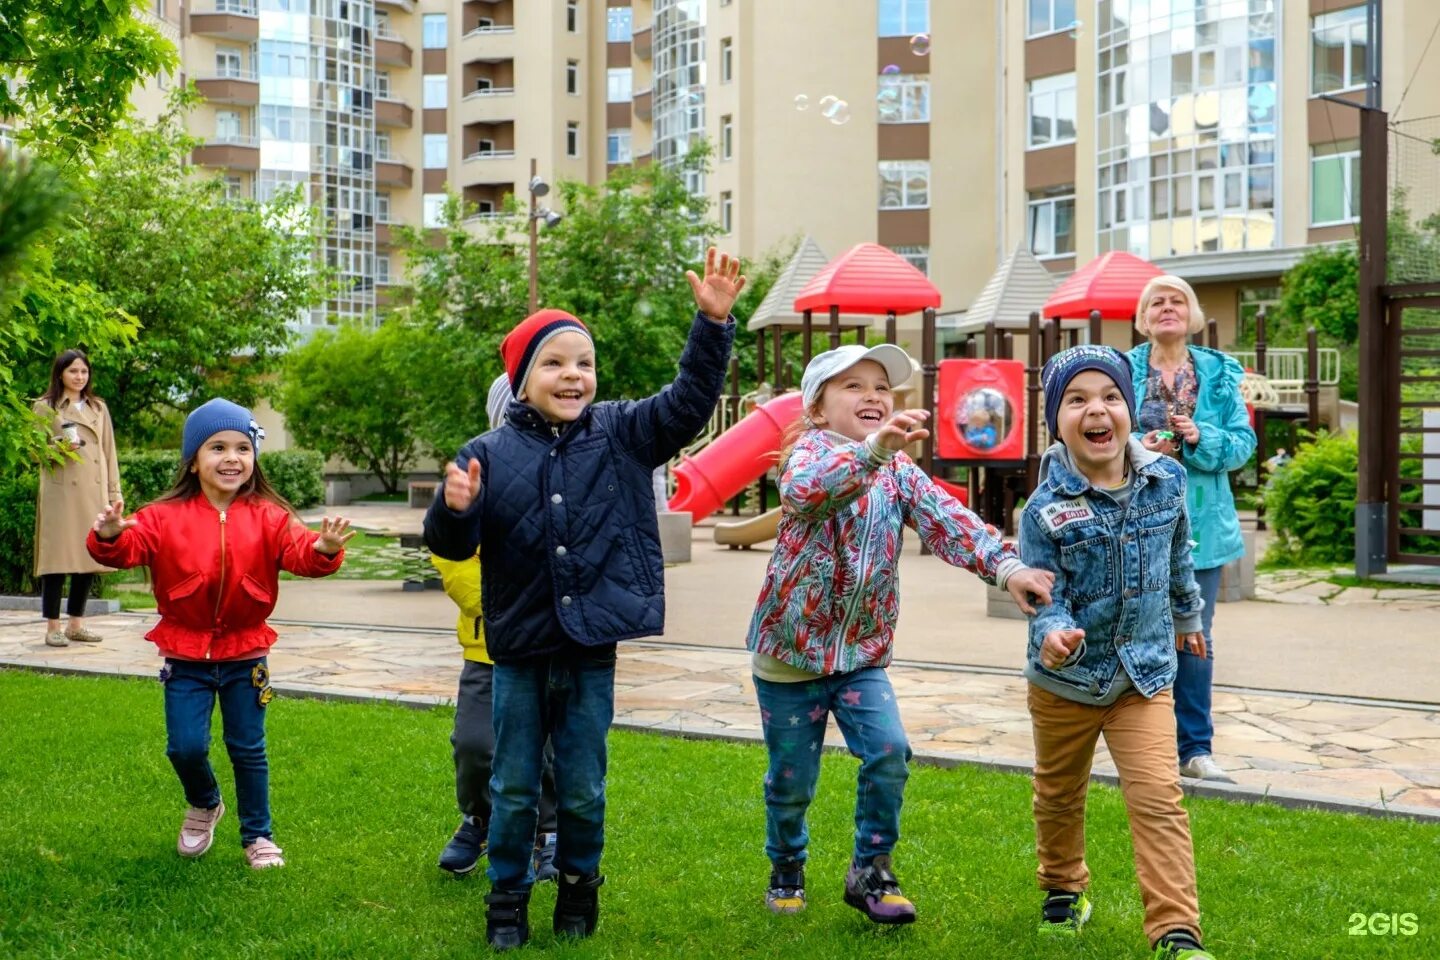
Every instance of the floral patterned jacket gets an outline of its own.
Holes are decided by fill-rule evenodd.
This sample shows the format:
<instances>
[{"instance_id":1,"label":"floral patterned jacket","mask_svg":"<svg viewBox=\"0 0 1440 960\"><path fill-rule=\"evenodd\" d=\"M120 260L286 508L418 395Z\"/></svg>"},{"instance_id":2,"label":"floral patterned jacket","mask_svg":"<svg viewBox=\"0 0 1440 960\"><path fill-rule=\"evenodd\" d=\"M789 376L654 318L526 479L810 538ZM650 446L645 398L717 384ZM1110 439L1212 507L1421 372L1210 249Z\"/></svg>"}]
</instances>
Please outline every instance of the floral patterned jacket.
<instances>
[{"instance_id":1,"label":"floral patterned jacket","mask_svg":"<svg viewBox=\"0 0 1440 960\"><path fill-rule=\"evenodd\" d=\"M912 525L937 556L954 565L974 571L987 582L1001 584L1023 566L1014 547L937 485L904 452L888 458L864 441L855 442L835 433L816 429L801 435L778 483L783 508L777 539L748 633L747 647L816 675L841 673L890 663L899 602L897 567L904 524Z\"/></svg>"}]
</instances>

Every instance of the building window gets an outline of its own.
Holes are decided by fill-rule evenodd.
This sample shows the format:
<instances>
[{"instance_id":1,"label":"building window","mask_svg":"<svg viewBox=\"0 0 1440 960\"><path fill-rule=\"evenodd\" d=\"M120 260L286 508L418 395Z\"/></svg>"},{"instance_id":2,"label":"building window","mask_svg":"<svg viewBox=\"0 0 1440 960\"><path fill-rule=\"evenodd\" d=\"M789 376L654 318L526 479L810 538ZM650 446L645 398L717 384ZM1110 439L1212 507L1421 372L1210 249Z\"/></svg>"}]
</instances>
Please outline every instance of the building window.
<instances>
[{"instance_id":1,"label":"building window","mask_svg":"<svg viewBox=\"0 0 1440 960\"><path fill-rule=\"evenodd\" d=\"M1313 17L1312 25L1311 93L1318 94L1361 88L1366 85L1369 56L1365 6L1357 6Z\"/></svg>"},{"instance_id":2,"label":"building window","mask_svg":"<svg viewBox=\"0 0 1440 960\"><path fill-rule=\"evenodd\" d=\"M733 80L733 38L725 37L720 40L720 82L729 82Z\"/></svg>"},{"instance_id":3,"label":"building window","mask_svg":"<svg viewBox=\"0 0 1440 960\"><path fill-rule=\"evenodd\" d=\"M630 163L632 157L632 133L630 128L614 128L607 131L607 164Z\"/></svg>"},{"instance_id":4,"label":"building window","mask_svg":"<svg viewBox=\"0 0 1440 960\"><path fill-rule=\"evenodd\" d=\"M384 285L390 284L391 280L391 264L389 255L383 254L378 254L375 258L375 280L377 284Z\"/></svg>"},{"instance_id":5,"label":"building window","mask_svg":"<svg viewBox=\"0 0 1440 960\"><path fill-rule=\"evenodd\" d=\"M237 201L244 198L244 184L242 180L239 176L231 175L226 175L223 180L224 188L224 196L226 200L233 201Z\"/></svg>"},{"instance_id":6,"label":"building window","mask_svg":"<svg viewBox=\"0 0 1440 960\"><path fill-rule=\"evenodd\" d=\"M448 40L448 18L446 13L435 13L433 14L424 14L422 21L422 45L424 49L446 49Z\"/></svg>"},{"instance_id":7,"label":"building window","mask_svg":"<svg viewBox=\"0 0 1440 960\"><path fill-rule=\"evenodd\" d=\"M580 156L580 123L571 121L566 123L566 156L575 158Z\"/></svg>"},{"instance_id":8,"label":"building window","mask_svg":"<svg viewBox=\"0 0 1440 960\"><path fill-rule=\"evenodd\" d=\"M926 160L884 161L879 163L879 208L887 209L927 208L929 204L928 194L930 175L930 163Z\"/></svg>"},{"instance_id":9,"label":"building window","mask_svg":"<svg viewBox=\"0 0 1440 960\"><path fill-rule=\"evenodd\" d=\"M928 77L923 75L895 75L882 78L877 101L877 116L880 123L924 123L930 121L930 105L929 101L930 85Z\"/></svg>"},{"instance_id":10,"label":"building window","mask_svg":"<svg viewBox=\"0 0 1440 960\"><path fill-rule=\"evenodd\" d=\"M375 92L377 97L384 98L389 98L391 94L391 76L389 71L381 70L377 70L375 76Z\"/></svg>"},{"instance_id":11,"label":"building window","mask_svg":"<svg viewBox=\"0 0 1440 960\"><path fill-rule=\"evenodd\" d=\"M426 228L436 228L444 225L444 214L447 197L442 193L436 194L423 194L423 201L422 225Z\"/></svg>"},{"instance_id":12,"label":"building window","mask_svg":"<svg viewBox=\"0 0 1440 960\"><path fill-rule=\"evenodd\" d=\"M568 60L566 67L566 90L568 94L578 94L579 90L579 62L574 60Z\"/></svg>"},{"instance_id":13,"label":"building window","mask_svg":"<svg viewBox=\"0 0 1440 960\"><path fill-rule=\"evenodd\" d=\"M879 0L878 11L878 35L882 37L897 36L907 36L919 33L928 33L930 29L929 0Z\"/></svg>"},{"instance_id":14,"label":"building window","mask_svg":"<svg viewBox=\"0 0 1440 960\"><path fill-rule=\"evenodd\" d=\"M1076 124L1076 80L1074 72L1036 79L1029 83L1028 104L1028 147L1048 147L1075 141Z\"/></svg>"},{"instance_id":15,"label":"building window","mask_svg":"<svg viewBox=\"0 0 1440 960\"><path fill-rule=\"evenodd\" d=\"M377 191L375 195L375 215L377 223L391 223L391 194L387 191Z\"/></svg>"},{"instance_id":16,"label":"building window","mask_svg":"<svg viewBox=\"0 0 1440 960\"><path fill-rule=\"evenodd\" d=\"M924 274L929 275L929 267L930 249L928 245L901 245L890 247L890 249Z\"/></svg>"},{"instance_id":17,"label":"building window","mask_svg":"<svg viewBox=\"0 0 1440 960\"><path fill-rule=\"evenodd\" d=\"M216 124L215 140L219 142L237 142L241 137L242 131L240 113L232 111L218 111L215 116Z\"/></svg>"},{"instance_id":18,"label":"building window","mask_svg":"<svg viewBox=\"0 0 1440 960\"><path fill-rule=\"evenodd\" d=\"M1075 198L1073 184L1029 194L1027 225L1027 238L1031 252L1040 259L1073 255L1075 251L1074 244L1074 214Z\"/></svg>"},{"instance_id":19,"label":"building window","mask_svg":"<svg viewBox=\"0 0 1440 960\"><path fill-rule=\"evenodd\" d=\"M720 160L729 160L733 159L733 116L725 115L720 118Z\"/></svg>"},{"instance_id":20,"label":"building window","mask_svg":"<svg viewBox=\"0 0 1440 960\"><path fill-rule=\"evenodd\" d=\"M1029 9L1027 35L1035 36L1066 29L1076 21L1076 0L1028 0Z\"/></svg>"},{"instance_id":21,"label":"building window","mask_svg":"<svg viewBox=\"0 0 1440 960\"><path fill-rule=\"evenodd\" d=\"M13 127L0 122L0 151L13 149L15 145Z\"/></svg>"},{"instance_id":22,"label":"building window","mask_svg":"<svg viewBox=\"0 0 1440 960\"><path fill-rule=\"evenodd\" d=\"M448 89L447 85L448 77L444 74L437 75L424 75L423 80L423 109L445 109L448 104Z\"/></svg>"},{"instance_id":23,"label":"building window","mask_svg":"<svg viewBox=\"0 0 1440 960\"><path fill-rule=\"evenodd\" d=\"M448 165L448 134L425 134L423 138L424 168L429 169L445 169Z\"/></svg>"},{"instance_id":24,"label":"building window","mask_svg":"<svg viewBox=\"0 0 1440 960\"><path fill-rule=\"evenodd\" d=\"M1358 218L1360 170L1359 140L1349 140L1328 144L1317 144L1312 147L1311 166L1311 226L1317 226L1357 222Z\"/></svg>"},{"instance_id":25,"label":"building window","mask_svg":"<svg viewBox=\"0 0 1440 960\"><path fill-rule=\"evenodd\" d=\"M609 68L607 72L607 102L614 103L630 102L632 97L633 70L629 67Z\"/></svg>"},{"instance_id":26,"label":"building window","mask_svg":"<svg viewBox=\"0 0 1440 960\"><path fill-rule=\"evenodd\" d=\"M215 55L216 73L217 77L243 77L243 55L241 49L226 47L217 47Z\"/></svg>"},{"instance_id":27,"label":"building window","mask_svg":"<svg viewBox=\"0 0 1440 960\"><path fill-rule=\"evenodd\" d=\"M579 25L578 0L567 0L566 7L566 28L568 33L579 33Z\"/></svg>"},{"instance_id":28,"label":"building window","mask_svg":"<svg viewBox=\"0 0 1440 960\"><path fill-rule=\"evenodd\" d=\"M389 133L376 133L375 138L375 154L377 159L386 160L392 158L391 145L391 137Z\"/></svg>"},{"instance_id":29,"label":"building window","mask_svg":"<svg viewBox=\"0 0 1440 960\"><path fill-rule=\"evenodd\" d=\"M720 229L722 234L729 234L733 232L733 195L731 191L722 191L720 195L719 209L720 219Z\"/></svg>"},{"instance_id":30,"label":"building window","mask_svg":"<svg viewBox=\"0 0 1440 960\"><path fill-rule=\"evenodd\" d=\"M633 16L632 7L608 7L607 12L607 42L631 42L633 33Z\"/></svg>"}]
</instances>

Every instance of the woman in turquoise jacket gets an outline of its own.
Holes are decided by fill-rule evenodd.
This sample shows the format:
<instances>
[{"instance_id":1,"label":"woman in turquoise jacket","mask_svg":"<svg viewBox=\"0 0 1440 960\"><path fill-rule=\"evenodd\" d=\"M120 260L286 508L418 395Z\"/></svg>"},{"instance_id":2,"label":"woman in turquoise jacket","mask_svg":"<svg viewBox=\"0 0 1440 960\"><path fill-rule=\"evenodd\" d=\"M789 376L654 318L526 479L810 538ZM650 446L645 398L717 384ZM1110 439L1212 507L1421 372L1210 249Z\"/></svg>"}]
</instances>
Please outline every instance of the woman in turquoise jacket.
<instances>
[{"instance_id":1,"label":"woman in turquoise jacket","mask_svg":"<svg viewBox=\"0 0 1440 960\"><path fill-rule=\"evenodd\" d=\"M1129 352L1142 443L1150 449L1176 457L1187 468L1187 509L1192 532L1194 573L1204 600L1202 623L1206 646L1204 658L1181 649L1174 690L1178 751L1182 775L1201 779L1230 780L1212 756L1211 692L1214 654L1211 632L1223 565L1243 556L1245 550L1228 474L1243 467L1255 450L1256 440L1239 387L1244 371L1234 359L1218 351L1188 344L1188 337L1204 328L1205 319L1192 287L1179 277L1164 275L1153 278L1144 289L1137 307L1136 329L1149 340Z\"/></svg>"}]
</instances>

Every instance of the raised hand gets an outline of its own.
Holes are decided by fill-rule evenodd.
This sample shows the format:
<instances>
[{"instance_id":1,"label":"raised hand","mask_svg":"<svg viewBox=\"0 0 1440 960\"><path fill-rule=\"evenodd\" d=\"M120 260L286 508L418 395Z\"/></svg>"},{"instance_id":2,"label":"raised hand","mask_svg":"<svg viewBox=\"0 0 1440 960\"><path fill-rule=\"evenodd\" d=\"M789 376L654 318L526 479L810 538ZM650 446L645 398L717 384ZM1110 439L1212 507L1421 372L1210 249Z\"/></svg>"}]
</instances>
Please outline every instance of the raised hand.
<instances>
[{"instance_id":1,"label":"raised hand","mask_svg":"<svg viewBox=\"0 0 1440 960\"><path fill-rule=\"evenodd\" d=\"M98 514L93 529L99 539L113 540L123 531L139 524L133 517L123 518L123 498L108 506L102 513Z\"/></svg>"},{"instance_id":2,"label":"raised hand","mask_svg":"<svg viewBox=\"0 0 1440 960\"><path fill-rule=\"evenodd\" d=\"M1037 609L1029 602L1029 595L1034 594L1039 606L1048 606L1051 602L1051 591L1055 577L1054 572L1027 567L1011 575L1006 584L1006 589L1020 610L1028 616L1036 615Z\"/></svg>"},{"instance_id":3,"label":"raised hand","mask_svg":"<svg viewBox=\"0 0 1440 960\"><path fill-rule=\"evenodd\" d=\"M1176 650L1187 651L1197 656L1206 657L1206 648L1203 633L1199 632L1176 634Z\"/></svg>"},{"instance_id":4,"label":"raised hand","mask_svg":"<svg viewBox=\"0 0 1440 960\"><path fill-rule=\"evenodd\" d=\"M1052 631L1045 636L1040 653L1042 664L1049 669L1057 669L1071 656L1084 638L1085 630L1077 628L1068 628Z\"/></svg>"},{"instance_id":5,"label":"raised hand","mask_svg":"<svg viewBox=\"0 0 1440 960\"><path fill-rule=\"evenodd\" d=\"M342 517L331 518L325 517L322 522L319 536L314 545L316 551L326 555L332 556L340 551L346 543L355 535L356 531L352 530L346 532L349 527L350 521Z\"/></svg>"},{"instance_id":6,"label":"raised hand","mask_svg":"<svg viewBox=\"0 0 1440 960\"><path fill-rule=\"evenodd\" d=\"M732 306L747 283L746 277L739 274L740 260L725 253L717 253L717 249L712 246L707 250L703 280L692 271L687 271L686 276L691 286L695 301L700 310L714 322L727 323Z\"/></svg>"},{"instance_id":7,"label":"raised hand","mask_svg":"<svg viewBox=\"0 0 1440 960\"><path fill-rule=\"evenodd\" d=\"M447 464L444 486L444 496L447 507L456 512L463 512L469 509L481 491L481 467L477 459L471 459L464 471L453 462Z\"/></svg>"},{"instance_id":8,"label":"raised hand","mask_svg":"<svg viewBox=\"0 0 1440 960\"><path fill-rule=\"evenodd\" d=\"M923 409L909 409L894 412L889 419L874 435L874 443L878 446L891 451L900 451L910 443L929 437L929 431L920 425L929 417L929 412Z\"/></svg>"}]
</instances>

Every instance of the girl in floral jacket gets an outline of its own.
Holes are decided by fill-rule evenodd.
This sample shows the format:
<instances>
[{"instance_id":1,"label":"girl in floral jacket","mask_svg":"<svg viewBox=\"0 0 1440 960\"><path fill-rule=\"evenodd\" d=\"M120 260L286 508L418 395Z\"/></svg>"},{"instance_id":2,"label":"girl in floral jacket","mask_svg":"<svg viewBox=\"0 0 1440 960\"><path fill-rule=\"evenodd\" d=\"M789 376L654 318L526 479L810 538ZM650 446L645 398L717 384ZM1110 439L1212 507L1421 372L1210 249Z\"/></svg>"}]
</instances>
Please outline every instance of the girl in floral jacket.
<instances>
[{"instance_id":1,"label":"girl in floral jacket","mask_svg":"<svg viewBox=\"0 0 1440 960\"><path fill-rule=\"evenodd\" d=\"M827 718L832 712L851 752L860 759L854 855L845 883L845 901L878 923L899 924L915 920L915 907L901 892L891 866L910 751L885 667L890 663L898 604L897 571L903 526L912 525L939 557L1009 591L1023 611L1033 613L1027 593L1048 604L1053 575L1025 567L1013 546L937 486L901 449L925 436L926 410L893 411L892 388L910 378L912 362L900 347L849 345L815 356L801 378L805 417L792 446L782 455L779 487L783 508L777 540L747 637L770 764L765 780L767 854L773 863L766 904L775 913L797 913L805 906L804 875L808 836L805 814L815 790Z\"/></svg>"}]
</instances>

